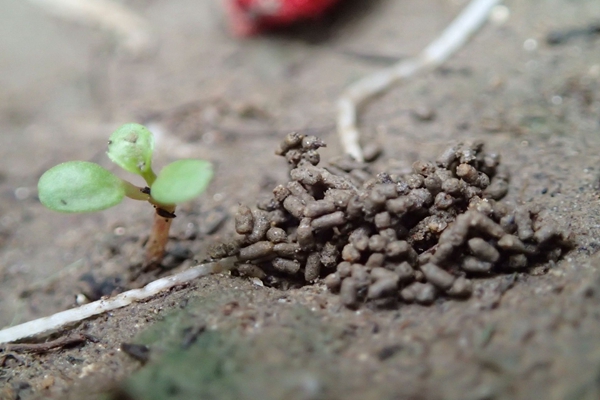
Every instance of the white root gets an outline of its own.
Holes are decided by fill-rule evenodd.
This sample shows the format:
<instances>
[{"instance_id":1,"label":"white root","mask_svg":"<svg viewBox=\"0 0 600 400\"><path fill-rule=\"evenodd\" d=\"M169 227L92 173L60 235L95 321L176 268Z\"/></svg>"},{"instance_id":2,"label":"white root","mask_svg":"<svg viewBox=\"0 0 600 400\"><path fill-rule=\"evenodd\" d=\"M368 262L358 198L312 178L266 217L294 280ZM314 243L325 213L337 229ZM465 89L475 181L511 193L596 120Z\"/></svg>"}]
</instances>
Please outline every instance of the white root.
<instances>
[{"instance_id":1,"label":"white root","mask_svg":"<svg viewBox=\"0 0 600 400\"><path fill-rule=\"evenodd\" d=\"M452 23L444 30L440 36L431 43L416 57L402 61L392 66L376 72L361 79L351 85L343 92L338 101L338 107L337 130L344 152L350 155L358 161L363 161L363 155L359 142L360 136L357 124L357 109L374 96L381 93L402 80L408 78L425 69L432 69L440 65L465 44L470 37L483 25L493 7L498 4L501 0L472 0Z\"/></svg>"},{"instance_id":2,"label":"white root","mask_svg":"<svg viewBox=\"0 0 600 400\"><path fill-rule=\"evenodd\" d=\"M117 37L119 45L128 53L134 56L142 55L152 49L155 41L153 37L149 23L144 19L125 6L110 0L28 0L32 3L42 8L47 12L57 17L77 23L100 28L111 33Z\"/></svg>"},{"instance_id":3,"label":"white root","mask_svg":"<svg viewBox=\"0 0 600 400\"><path fill-rule=\"evenodd\" d=\"M237 257L230 257L218 261L199 265L186 270L180 273L153 281L142 288L128 291L107 299L103 299L75 308L59 312L53 315L41 318L18 325L0 330L0 344L19 340L49 331L55 330L70 324L78 322L93 316L126 306L134 302L144 300L175 286L187 283L200 277L233 269Z\"/></svg>"}]
</instances>

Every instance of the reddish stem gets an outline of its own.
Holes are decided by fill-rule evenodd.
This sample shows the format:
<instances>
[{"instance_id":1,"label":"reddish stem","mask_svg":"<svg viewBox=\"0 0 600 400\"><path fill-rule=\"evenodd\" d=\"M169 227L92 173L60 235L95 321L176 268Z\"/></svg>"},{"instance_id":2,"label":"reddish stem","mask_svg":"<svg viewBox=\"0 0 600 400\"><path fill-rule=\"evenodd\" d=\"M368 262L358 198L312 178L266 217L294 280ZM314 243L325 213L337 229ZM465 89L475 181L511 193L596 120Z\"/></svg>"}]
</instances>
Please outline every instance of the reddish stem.
<instances>
[{"instance_id":1,"label":"reddish stem","mask_svg":"<svg viewBox=\"0 0 600 400\"><path fill-rule=\"evenodd\" d=\"M169 237L169 230L174 216L175 206L170 207L157 207L154 217L154 221L151 233L148 241L146 245L146 267L158 266L163 260Z\"/></svg>"}]
</instances>

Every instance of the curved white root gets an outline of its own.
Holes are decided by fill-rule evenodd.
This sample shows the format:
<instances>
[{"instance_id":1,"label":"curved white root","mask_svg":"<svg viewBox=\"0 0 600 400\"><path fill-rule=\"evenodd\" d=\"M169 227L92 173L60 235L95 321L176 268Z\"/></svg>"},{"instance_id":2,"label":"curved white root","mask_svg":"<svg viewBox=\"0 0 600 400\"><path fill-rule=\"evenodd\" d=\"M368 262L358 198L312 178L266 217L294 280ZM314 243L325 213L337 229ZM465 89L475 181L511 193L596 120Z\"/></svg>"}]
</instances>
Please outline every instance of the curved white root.
<instances>
[{"instance_id":1,"label":"curved white root","mask_svg":"<svg viewBox=\"0 0 600 400\"><path fill-rule=\"evenodd\" d=\"M147 52L153 47L154 41L148 22L125 6L110 0L29 0L30 2L39 6L51 14L61 18L82 24L101 28L113 34L118 38L120 47L124 48L129 54L136 56Z\"/></svg>"},{"instance_id":2,"label":"curved white root","mask_svg":"<svg viewBox=\"0 0 600 400\"><path fill-rule=\"evenodd\" d=\"M79 307L63 311L50 316L41 318L8 328L0 330L0 344L15 341L49 331L57 329L69 324L81 321L89 317L126 306L136 301L144 300L172 287L189 282L200 277L229 270L233 267L236 260L234 256L217 261L199 265L172 276L158 279L148 284L143 288L131 290L120 294L108 299L99 300Z\"/></svg>"},{"instance_id":3,"label":"curved white root","mask_svg":"<svg viewBox=\"0 0 600 400\"><path fill-rule=\"evenodd\" d=\"M426 47L418 56L401 62L367 76L352 84L343 92L338 101L338 107L337 130L344 152L350 155L358 161L363 161L362 150L359 143L359 131L357 125L357 109L372 97L388 89L394 84L415 74L426 68L434 68L440 65L465 44L471 35L475 33L485 22L492 8L500 2L500 0L472 0L455 20L443 31L441 35Z\"/></svg>"}]
</instances>

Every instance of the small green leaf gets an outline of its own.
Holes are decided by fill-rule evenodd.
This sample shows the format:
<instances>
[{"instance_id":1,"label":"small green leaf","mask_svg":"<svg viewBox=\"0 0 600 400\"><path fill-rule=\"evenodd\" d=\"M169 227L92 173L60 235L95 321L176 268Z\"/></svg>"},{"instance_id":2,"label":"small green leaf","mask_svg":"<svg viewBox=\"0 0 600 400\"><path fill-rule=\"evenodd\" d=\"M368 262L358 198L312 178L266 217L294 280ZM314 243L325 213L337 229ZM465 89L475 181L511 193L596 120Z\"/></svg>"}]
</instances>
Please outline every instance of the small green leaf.
<instances>
[{"instance_id":1,"label":"small green leaf","mask_svg":"<svg viewBox=\"0 0 600 400\"><path fill-rule=\"evenodd\" d=\"M151 132L142 125L134 123L130 123L122 126L115 131L109 138L107 154L112 161L127 171L146 177L147 174L151 173L153 181L154 177L151 171L151 160L154 147L154 138Z\"/></svg>"},{"instance_id":2,"label":"small green leaf","mask_svg":"<svg viewBox=\"0 0 600 400\"><path fill-rule=\"evenodd\" d=\"M73 213L99 211L113 206L121 202L125 195L125 187L122 180L107 170L97 164L83 161L72 161L57 165L44 173L38 183L39 200L47 207L56 211Z\"/></svg>"},{"instance_id":3,"label":"small green leaf","mask_svg":"<svg viewBox=\"0 0 600 400\"><path fill-rule=\"evenodd\" d=\"M213 171L211 163L205 160L185 159L176 161L166 166L159 174L151 188L151 195L158 203L165 204L177 204L188 201L198 196L205 190L213 175Z\"/></svg>"}]
</instances>

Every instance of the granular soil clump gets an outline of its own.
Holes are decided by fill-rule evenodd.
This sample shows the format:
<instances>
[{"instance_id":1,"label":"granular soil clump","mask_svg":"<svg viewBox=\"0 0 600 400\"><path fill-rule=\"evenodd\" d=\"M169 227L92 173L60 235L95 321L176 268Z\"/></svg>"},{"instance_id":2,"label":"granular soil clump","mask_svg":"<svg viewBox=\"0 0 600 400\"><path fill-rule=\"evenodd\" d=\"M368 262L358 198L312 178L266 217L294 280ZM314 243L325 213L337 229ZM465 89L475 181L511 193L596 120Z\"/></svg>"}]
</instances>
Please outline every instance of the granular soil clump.
<instances>
[{"instance_id":1,"label":"granular soil clump","mask_svg":"<svg viewBox=\"0 0 600 400\"><path fill-rule=\"evenodd\" d=\"M499 201L507 194L510 174L500 163L500 155L485 152L483 142L458 143L448 148L433 162L418 161L412 164L412 174L372 173L369 164L356 162L346 156L321 167L318 149L326 144L317 137L290 133L275 152L288 160L290 181L275 187L272 196L259 202L254 210L242 204L235 215L235 230L241 236L212 248L210 254L214 258L236 255L240 263L237 270L242 275L259 278L269 285L288 287L292 284L314 282L322 278L329 289L340 294L343 304L353 308L366 301L387 305L400 301L430 304L440 296L469 297L473 291L472 279L526 270L539 263L556 260L571 247L569 235L557 227L547 211L525 206L511 207Z\"/></svg>"}]
</instances>

